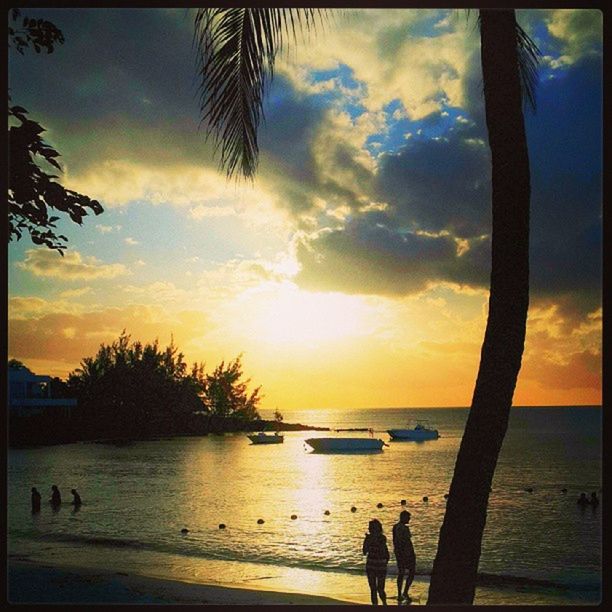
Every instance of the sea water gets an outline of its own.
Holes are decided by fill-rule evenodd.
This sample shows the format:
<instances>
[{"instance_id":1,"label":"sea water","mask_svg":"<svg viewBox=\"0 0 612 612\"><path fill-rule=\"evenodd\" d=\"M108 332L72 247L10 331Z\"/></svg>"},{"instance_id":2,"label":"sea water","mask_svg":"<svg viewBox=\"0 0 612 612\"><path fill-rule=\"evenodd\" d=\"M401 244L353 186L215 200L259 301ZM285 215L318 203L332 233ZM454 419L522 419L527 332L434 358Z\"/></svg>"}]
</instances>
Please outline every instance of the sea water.
<instances>
[{"instance_id":1,"label":"sea water","mask_svg":"<svg viewBox=\"0 0 612 612\"><path fill-rule=\"evenodd\" d=\"M303 440L317 435L368 436L368 432L285 432L285 442L277 445L252 445L243 433L136 442L124 447L92 442L8 451L8 512L9 554L66 563L81 556L104 566L139 567L139 563L168 570L172 576L198 580L204 567L224 567L222 561L241 561L243 569L221 570L221 582L239 582L248 568L259 579L282 568L298 583L310 575L310 589L331 594L321 583L363 574L362 540L370 518L380 518L388 537L401 509L409 508L418 575L430 574L456 456L468 411L464 409L388 409L284 411L286 421L335 428L374 428L374 435L390 444L382 452L365 454L313 454ZM601 462L601 408L514 408L493 481L479 569L479 585L508 587L519 591L564 593L571 600L596 602L601 588L601 509L576 505L579 493L596 491L603 504ZM437 441L417 442L389 442L387 428L402 427L412 418L429 419L442 435ZM30 514L29 491L33 485L47 498L52 484L58 484L65 503L56 513L45 502L39 515ZM77 512L69 506L71 488L77 488L84 502Z\"/></svg>"}]
</instances>

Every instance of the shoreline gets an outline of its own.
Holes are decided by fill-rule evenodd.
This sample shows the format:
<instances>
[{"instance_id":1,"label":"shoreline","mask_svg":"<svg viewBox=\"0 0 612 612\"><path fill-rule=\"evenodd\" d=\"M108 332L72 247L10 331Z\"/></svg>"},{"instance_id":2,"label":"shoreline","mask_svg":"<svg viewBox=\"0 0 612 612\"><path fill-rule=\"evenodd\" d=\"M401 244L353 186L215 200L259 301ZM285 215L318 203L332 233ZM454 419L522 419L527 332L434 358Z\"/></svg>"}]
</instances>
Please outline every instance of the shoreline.
<instances>
[{"instance_id":1,"label":"shoreline","mask_svg":"<svg viewBox=\"0 0 612 612\"><path fill-rule=\"evenodd\" d=\"M141 604L250 605L361 605L355 601L348 601L314 594L280 591L263 587L253 588L232 584L214 584L148 576L120 571L22 560L8 562L8 604L73 603L101 604L112 603Z\"/></svg>"},{"instance_id":2,"label":"shoreline","mask_svg":"<svg viewBox=\"0 0 612 612\"><path fill-rule=\"evenodd\" d=\"M49 566L65 564L97 570L111 583L124 574L174 581L213 586L282 593L300 591L337 600L368 604L369 590L359 555L359 532L369 515L378 516L386 526L393 522L403 496L418 521L420 575L410 590L417 605L426 603L436 535L446 505L442 497L459 436L461 417L448 417L449 435L433 446L394 445L384 459L320 457L304 453L301 433L288 433L282 446L252 449L243 433L204 437L176 436L156 442L138 442L128 449L85 443L38 451L9 453L9 559L28 561L33 581L22 588L25 596L31 588L43 591ZM541 436L527 447L517 432L568 432L594 437L599 431L597 414L590 414L578 432L575 427L577 410L550 423L543 411L528 419L516 418L515 438L509 437L507 471L501 473L490 503L490 556L484 557L476 593L476 605L597 605L603 593L600 556L602 505L597 513L577 509L573 491L601 487L598 446L577 462L565 453L566 442L551 436L550 465L539 462ZM44 512L30 518L27 487L57 481L63 486L85 487L83 512ZM381 471L376 490L364 489L361 475L367 467ZM371 420L382 428L388 417L362 416L341 424L353 428ZM540 546L540 534L564 535L561 541ZM387 594L395 593L395 568L390 566L386 586ZM305 414L295 414L292 423L316 422ZM78 578L70 577L75 589L67 601L79 596ZM321 417L320 424L336 424L332 417ZM137 597L119 585L129 602ZM519 469L528 464L538 467L533 473ZM526 484L534 485L533 495L524 495ZM180 592L163 600L183 601ZM571 543L571 563L563 563ZM217 531L224 521L230 529ZM348 511L356 503L357 515ZM297 512L297 522L288 520ZM34 571L36 564L47 568Z\"/></svg>"},{"instance_id":3,"label":"shoreline","mask_svg":"<svg viewBox=\"0 0 612 612\"><path fill-rule=\"evenodd\" d=\"M199 572L180 571L173 574L168 572L169 557L154 564L127 565L114 556L98 557L92 564L92 558L75 556L72 564L54 558L34 559L27 556L12 554L8 560L8 601L12 603L135 604L263 605L370 605L366 576L341 576L332 573L275 566L253 572L253 564L236 560L208 560ZM597 605L597 601L590 597L578 597L552 589L487 585L477 587L474 605ZM410 590L413 605L426 605L430 577L416 576ZM397 601L393 596L396 590L395 575L387 574L386 589L390 605L396 605Z\"/></svg>"},{"instance_id":4,"label":"shoreline","mask_svg":"<svg viewBox=\"0 0 612 612\"><path fill-rule=\"evenodd\" d=\"M23 449L83 443L92 444L108 444L120 446L125 446L140 442L158 441L184 437L200 437L255 433L259 431L271 432L276 430L285 432L331 431L329 427L305 425L300 423L277 423L273 421L262 419L245 422L232 421L231 419L221 420L213 427L208 426L194 430L187 429L178 431L156 432L136 437L122 437L116 434L103 434L99 436L86 435L79 431L66 435L54 438L47 437L24 432L22 427L17 425L17 418L28 419L27 426L31 425L36 417L13 417L12 426L9 422L9 448L18 450ZM71 423L67 421L65 426L70 427ZM13 430L13 436L10 435Z\"/></svg>"}]
</instances>

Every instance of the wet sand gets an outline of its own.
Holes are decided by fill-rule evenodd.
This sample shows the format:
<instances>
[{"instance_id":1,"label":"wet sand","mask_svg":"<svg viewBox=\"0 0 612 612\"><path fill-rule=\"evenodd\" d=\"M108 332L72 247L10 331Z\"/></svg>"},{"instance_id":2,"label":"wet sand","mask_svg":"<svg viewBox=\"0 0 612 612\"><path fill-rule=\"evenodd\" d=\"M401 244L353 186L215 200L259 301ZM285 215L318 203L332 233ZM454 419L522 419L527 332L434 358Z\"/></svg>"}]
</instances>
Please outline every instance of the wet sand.
<instances>
[{"instance_id":1,"label":"wet sand","mask_svg":"<svg viewBox=\"0 0 612 612\"><path fill-rule=\"evenodd\" d=\"M240 583L221 584L216 580L207 581L204 577L194 580L145 575L117 568L113 569L65 565L14 557L9 560L8 585L8 602L18 604L26 603L121 604L261 605L369 605L369 595L364 579L358 583L364 588L349 596L341 592L336 596L292 592L275 587L266 587L258 583L256 587L247 579ZM479 605L572 605L597 604L596 600L570 598L567 593L534 591L491 587L478 587L475 603ZM426 604L429 581L423 577L417 577L410 590L413 606ZM387 581L386 588L390 605L397 605L397 600L392 597L395 592L395 578L390 576ZM296 584L296 591L300 588L299 580Z\"/></svg>"},{"instance_id":2,"label":"wet sand","mask_svg":"<svg viewBox=\"0 0 612 612\"><path fill-rule=\"evenodd\" d=\"M225 605L350 605L355 603L320 596L295 593L285 593L261 589L252 589L185 582L105 570L44 565L23 561L17 562L11 561L9 565L8 596L9 603L68 603L101 604L114 603L137 604L178 604Z\"/></svg>"}]
</instances>

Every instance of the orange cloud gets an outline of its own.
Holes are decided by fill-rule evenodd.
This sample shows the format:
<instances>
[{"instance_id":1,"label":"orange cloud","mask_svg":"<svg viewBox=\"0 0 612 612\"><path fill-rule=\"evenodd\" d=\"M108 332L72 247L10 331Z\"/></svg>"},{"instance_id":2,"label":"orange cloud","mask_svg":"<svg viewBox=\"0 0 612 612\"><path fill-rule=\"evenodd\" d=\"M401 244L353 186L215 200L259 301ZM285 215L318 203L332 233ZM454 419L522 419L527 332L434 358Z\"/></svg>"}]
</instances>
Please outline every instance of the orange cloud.
<instances>
[{"instance_id":1,"label":"orange cloud","mask_svg":"<svg viewBox=\"0 0 612 612\"><path fill-rule=\"evenodd\" d=\"M49 249L27 249L25 261L15 264L21 269L41 277L53 277L68 280L87 280L101 278L109 279L122 275L129 274L128 269L122 264L104 264L94 257L82 257L78 251L69 251L62 257Z\"/></svg>"},{"instance_id":2,"label":"orange cloud","mask_svg":"<svg viewBox=\"0 0 612 612\"><path fill-rule=\"evenodd\" d=\"M601 355L602 313L600 308L584 317L579 317L553 303L530 307L525 351L515 397L515 405L550 404L600 404L602 400L602 360Z\"/></svg>"},{"instance_id":3,"label":"orange cloud","mask_svg":"<svg viewBox=\"0 0 612 612\"><path fill-rule=\"evenodd\" d=\"M569 355L565 363L558 363L540 354L525 361L523 374L525 378L535 379L542 387L552 389L601 389L602 379L601 369L602 365L601 355L587 350Z\"/></svg>"},{"instance_id":4,"label":"orange cloud","mask_svg":"<svg viewBox=\"0 0 612 612\"><path fill-rule=\"evenodd\" d=\"M96 353L101 342L108 343L116 339L123 329L135 339L147 342L158 338L162 344L170 341L171 333L178 347L187 354L191 339L202 335L206 329L205 318L201 312L185 311L170 315L161 307L140 305L130 305L122 308L109 308L76 314L62 312L48 313L37 318L25 319L10 318L8 327L9 355L30 365L37 363L43 365L56 375L63 376L79 365L80 359ZM201 359L198 354L192 360Z\"/></svg>"},{"instance_id":5,"label":"orange cloud","mask_svg":"<svg viewBox=\"0 0 612 612\"><path fill-rule=\"evenodd\" d=\"M50 301L34 296L17 296L9 298L9 317L13 319L28 319L34 317L39 317L53 313L64 313L79 314L82 310L80 304L63 300Z\"/></svg>"}]
</instances>

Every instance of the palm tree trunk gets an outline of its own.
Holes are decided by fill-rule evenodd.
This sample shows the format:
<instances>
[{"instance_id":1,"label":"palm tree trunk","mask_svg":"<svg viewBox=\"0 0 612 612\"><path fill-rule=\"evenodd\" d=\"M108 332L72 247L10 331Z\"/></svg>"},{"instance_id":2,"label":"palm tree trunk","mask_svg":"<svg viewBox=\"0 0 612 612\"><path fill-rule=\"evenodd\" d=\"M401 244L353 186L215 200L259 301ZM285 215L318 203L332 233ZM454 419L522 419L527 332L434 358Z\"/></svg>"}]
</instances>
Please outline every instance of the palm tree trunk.
<instances>
[{"instance_id":1,"label":"palm tree trunk","mask_svg":"<svg viewBox=\"0 0 612 612\"><path fill-rule=\"evenodd\" d=\"M514 391L523 353L529 293L529 264L528 260L530 183L528 152L524 126L514 10L481 10L481 50L486 116L492 164L492 260L489 311L480 364L470 411L457 459L431 577L428 604L473 604L477 574L491 482L506 431Z\"/></svg>"}]
</instances>

